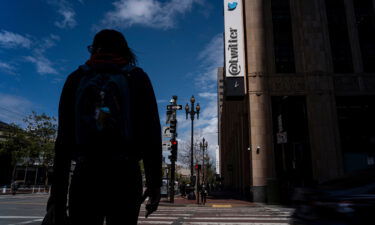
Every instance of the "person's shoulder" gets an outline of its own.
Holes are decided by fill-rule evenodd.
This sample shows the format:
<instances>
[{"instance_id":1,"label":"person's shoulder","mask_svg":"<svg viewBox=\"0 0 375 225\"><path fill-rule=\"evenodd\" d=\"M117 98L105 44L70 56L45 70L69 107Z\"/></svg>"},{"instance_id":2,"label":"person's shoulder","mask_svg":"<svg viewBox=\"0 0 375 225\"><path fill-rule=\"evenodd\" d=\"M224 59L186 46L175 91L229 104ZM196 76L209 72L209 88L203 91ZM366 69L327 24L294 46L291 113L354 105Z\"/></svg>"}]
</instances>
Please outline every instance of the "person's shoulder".
<instances>
[{"instance_id":1,"label":"person's shoulder","mask_svg":"<svg viewBox=\"0 0 375 225\"><path fill-rule=\"evenodd\" d=\"M132 77L136 80L146 80L144 79L148 80L149 79L147 74L141 67L135 66L131 69L130 74L131 78Z\"/></svg>"},{"instance_id":2,"label":"person's shoulder","mask_svg":"<svg viewBox=\"0 0 375 225\"><path fill-rule=\"evenodd\" d=\"M133 66L131 69L130 73L136 75L142 76L143 75L147 75L145 71L140 67L136 66Z\"/></svg>"},{"instance_id":3,"label":"person's shoulder","mask_svg":"<svg viewBox=\"0 0 375 225\"><path fill-rule=\"evenodd\" d=\"M69 81L73 81L77 80L83 76L83 75L87 73L91 70L89 66L85 64L79 66L77 66L79 67L68 75L66 80Z\"/></svg>"}]
</instances>

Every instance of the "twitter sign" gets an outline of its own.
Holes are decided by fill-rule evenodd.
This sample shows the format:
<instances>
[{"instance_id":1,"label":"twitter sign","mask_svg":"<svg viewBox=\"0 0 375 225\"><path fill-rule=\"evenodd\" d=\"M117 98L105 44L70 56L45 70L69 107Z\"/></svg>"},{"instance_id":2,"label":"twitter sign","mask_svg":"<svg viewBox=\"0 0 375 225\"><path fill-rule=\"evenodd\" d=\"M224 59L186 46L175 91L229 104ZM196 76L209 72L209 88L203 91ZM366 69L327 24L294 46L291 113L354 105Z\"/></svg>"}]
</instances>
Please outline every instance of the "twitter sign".
<instances>
[{"instance_id":1,"label":"twitter sign","mask_svg":"<svg viewBox=\"0 0 375 225\"><path fill-rule=\"evenodd\" d=\"M243 96L245 93L245 75L246 71L245 58L244 30L244 28L242 0L224 0L224 18L225 40L225 73L227 84L233 84L233 90L232 95L228 90L232 88L228 87L227 96L231 95L236 96Z\"/></svg>"},{"instance_id":2,"label":"twitter sign","mask_svg":"<svg viewBox=\"0 0 375 225\"><path fill-rule=\"evenodd\" d=\"M238 2L234 1L232 2L228 2L228 10L232 11L235 10L238 4Z\"/></svg>"}]
</instances>

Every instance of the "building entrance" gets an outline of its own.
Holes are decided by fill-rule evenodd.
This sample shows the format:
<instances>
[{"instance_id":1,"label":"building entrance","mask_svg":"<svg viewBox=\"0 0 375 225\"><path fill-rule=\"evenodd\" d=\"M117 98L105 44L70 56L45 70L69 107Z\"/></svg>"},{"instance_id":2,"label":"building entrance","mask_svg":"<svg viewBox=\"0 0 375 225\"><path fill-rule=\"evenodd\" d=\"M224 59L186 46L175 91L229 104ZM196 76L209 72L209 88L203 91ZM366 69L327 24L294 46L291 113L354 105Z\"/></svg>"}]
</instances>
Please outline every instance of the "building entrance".
<instances>
[{"instance_id":1,"label":"building entrance","mask_svg":"<svg viewBox=\"0 0 375 225\"><path fill-rule=\"evenodd\" d=\"M272 110L273 122L274 150L276 174L279 183L281 195L281 201L285 203L289 202L294 188L310 186L313 180L312 173L311 150L310 150L307 114L306 107L306 98L303 96L276 96L272 98Z\"/></svg>"}]
</instances>

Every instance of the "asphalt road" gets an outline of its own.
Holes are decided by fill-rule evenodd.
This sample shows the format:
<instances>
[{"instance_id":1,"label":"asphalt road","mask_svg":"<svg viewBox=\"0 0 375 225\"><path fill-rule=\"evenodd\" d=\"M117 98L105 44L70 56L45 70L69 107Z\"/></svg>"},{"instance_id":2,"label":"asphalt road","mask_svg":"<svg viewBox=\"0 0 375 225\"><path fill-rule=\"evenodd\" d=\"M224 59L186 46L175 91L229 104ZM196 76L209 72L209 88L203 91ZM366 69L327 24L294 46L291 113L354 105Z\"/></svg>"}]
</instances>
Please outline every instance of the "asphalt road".
<instances>
[{"instance_id":1,"label":"asphalt road","mask_svg":"<svg viewBox=\"0 0 375 225\"><path fill-rule=\"evenodd\" d=\"M45 212L46 203L48 198L48 194L20 194L15 196L11 195L0 195L0 225L23 224L40 224L42 220L43 216Z\"/></svg>"},{"instance_id":2,"label":"asphalt road","mask_svg":"<svg viewBox=\"0 0 375 225\"><path fill-rule=\"evenodd\" d=\"M175 205L161 204L156 212L145 220L145 207L142 206L139 218L138 224L160 224L183 225L261 225L286 225L290 224L290 216L292 209L280 207L273 207L255 204L252 206L237 206L233 204L222 203L204 207L191 205ZM21 224L35 225L40 224L44 216L46 203L48 198L48 194L30 194L26 195L18 195L14 196L6 195L0 195L0 225L23 225ZM124 224L126 224L126 218L124 218Z\"/></svg>"}]
</instances>

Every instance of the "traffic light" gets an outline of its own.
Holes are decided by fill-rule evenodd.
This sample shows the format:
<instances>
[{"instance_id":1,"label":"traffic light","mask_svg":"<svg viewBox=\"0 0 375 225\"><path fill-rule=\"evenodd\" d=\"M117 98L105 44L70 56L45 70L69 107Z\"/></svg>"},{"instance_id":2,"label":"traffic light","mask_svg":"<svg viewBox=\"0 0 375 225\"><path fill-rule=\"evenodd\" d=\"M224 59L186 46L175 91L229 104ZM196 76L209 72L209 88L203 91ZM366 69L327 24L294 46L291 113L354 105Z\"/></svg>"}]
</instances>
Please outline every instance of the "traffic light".
<instances>
[{"instance_id":1,"label":"traffic light","mask_svg":"<svg viewBox=\"0 0 375 225\"><path fill-rule=\"evenodd\" d=\"M175 119L171 120L170 121L170 132L171 134L175 134L176 132L177 120Z\"/></svg>"},{"instance_id":2,"label":"traffic light","mask_svg":"<svg viewBox=\"0 0 375 225\"><path fill-rule=\"evenodd\" d=\"M178 142L176 140L172 139L171 142L171 148L170 146L171 151L170 160L176 161L177 159L177 150Z\"/></svg>"}]
</instances>

